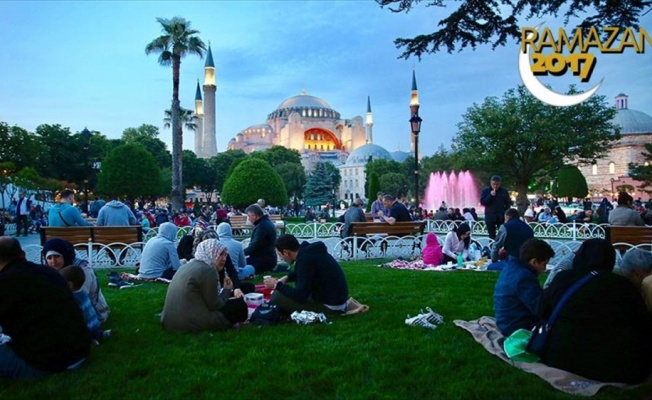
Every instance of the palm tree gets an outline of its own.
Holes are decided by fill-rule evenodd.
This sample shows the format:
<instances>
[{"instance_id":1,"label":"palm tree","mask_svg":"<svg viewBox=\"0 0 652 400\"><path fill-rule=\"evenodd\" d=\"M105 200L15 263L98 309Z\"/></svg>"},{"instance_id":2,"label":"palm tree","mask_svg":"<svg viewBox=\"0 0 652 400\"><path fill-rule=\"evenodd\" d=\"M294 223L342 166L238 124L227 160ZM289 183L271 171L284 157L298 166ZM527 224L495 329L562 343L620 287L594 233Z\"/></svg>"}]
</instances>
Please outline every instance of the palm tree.
<instances>
[{"instance_id":1,"label":"palm tree","mask_svg":"<svg viewBox=\"0 0 652 400\"><path fill-rule=\"evenodd\" d=\"M197 127L197 123L198 117L195 115L193 110L189 110L182 107L180 109L180 120L182 121L185 128L191 131L195 131ZM171 110L164 110L165 116L163 120L164 124L164 128L170 128L172 119L171 114L172 116Z\"/></svg>"},{"instance_id":2,"label":"palm tree","mask_svg":"<svg viewBox=\"0 0 652 400\"><path fill-rule=\"evenodd\" d=\"M175 17L171 19L157 18L157 22L161 24L163 34L148 44L145 49L146 54L160 53L158 61L163 66L172 66L173 78L173 92L171 110L172 140L172 183L171 200L173 208L177 210L181 209L183 198L182 192L183 188L182 181L182 141L181 110L179 98L179 83L181 59L188 54L195 54L202 58L206 48L205 43L196 35L200 32L190 28L191 23L180 17Z\"/></svg>"}]
</instances>

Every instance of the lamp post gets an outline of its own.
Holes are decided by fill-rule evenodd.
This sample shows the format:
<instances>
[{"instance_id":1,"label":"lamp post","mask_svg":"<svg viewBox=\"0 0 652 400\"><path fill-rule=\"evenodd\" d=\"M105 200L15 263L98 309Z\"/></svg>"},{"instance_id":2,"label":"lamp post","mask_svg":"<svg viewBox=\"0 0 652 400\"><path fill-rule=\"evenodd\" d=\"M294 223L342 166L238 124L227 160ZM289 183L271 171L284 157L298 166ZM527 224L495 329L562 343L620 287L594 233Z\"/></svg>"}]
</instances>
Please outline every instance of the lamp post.
<instances>
[{"instance_id":1,"label":"lamp post","mask_svg":"<svg viewBox=\"0 0 652 400\"><path fill-rule=\"evenodd\" d=\"M332 207L333 211L333 218L335 218L335 205L337 201L336 199L335 192L336 192L335 185L335 177L336 177L335 173L331 173L330 178L331 176L332 193L333 199L333 203Z\"/></svg>"},{"instance_id":2,"label":"lamp post","mask_svg":"<svg viewBox=\"0 0 652 400\"><path fill-rule=\"evenodd\" d=\"M88 216L88 209L89 211L88 202L88 186L89 182L88 171L88 159L90 143L91 143L92 133L85 127L83 131L79 134L82 136L84 153L84 211Z\"/></svg>"},{"instance_id":3,"label":"lamp post","mask_svg":"<svg viewBox=\"0 0 652 400\"><path fill-rule=\"evenodd\" d=\"M415 191L415 202L417 209L419 206L419 176L418 143L418 136L420 132L422 119L419 116L419 110L420 106L418 98L418 94L415 73L413 69L412 86L412 92L410 106L411 117L409 121L411 126L411 130L414 138L414 169Z\"/></svg>"},{"instance_id":4,"label":"lamp post","mask_svg":"<svg viewBox=\"0 0 652 400\"><path fill-rule=\"evenodd\" d=\"M610 178L611 186L612 201L614 201L615 194L614 189L614 184L615 180L614 178Z\"/></svg>"}]
</instances>

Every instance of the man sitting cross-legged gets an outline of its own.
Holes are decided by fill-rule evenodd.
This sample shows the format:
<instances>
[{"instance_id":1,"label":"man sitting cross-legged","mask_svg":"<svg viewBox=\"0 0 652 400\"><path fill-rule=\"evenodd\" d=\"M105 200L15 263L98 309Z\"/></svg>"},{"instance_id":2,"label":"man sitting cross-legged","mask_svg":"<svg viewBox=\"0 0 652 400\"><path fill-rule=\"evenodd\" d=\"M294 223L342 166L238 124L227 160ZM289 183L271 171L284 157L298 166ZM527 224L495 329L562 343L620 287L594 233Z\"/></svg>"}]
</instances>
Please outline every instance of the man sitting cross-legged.
<instances>
[{"instance_id":1,"label":"man sitting cross-legged","mask_svg":"<svg viewBox=\"0 0 652 400\"><path fill-rule=\"evenodd\" d=\"M539 320L538 313L539 305L543 291L539 282L537 276L545 271L548 260L554 256L554 251L547 242L533 238L528 240L521 246L518 258L510 258L507 265L502 271L494 289L494 309L497 325L504 336L508 336L518 329L531 329Z\"/></svg>"},{"instance_id":2,"label":"man sitting cross-legged","mask_svg":"<svg viewBox=\"0 0 652 400\"><path fill-rule=\"evenodd\" d=\"M288 275L280 279L269 277L265 278L265 284L268 289L276 289L272 295L271 303L275 304L285 313L290 314L295 311L303 310L333 314L346 312L346 305L348 297L348 288L345 276L339 264L328 252L324 242L311 243L307 242L300 243L293 235L287 234L278 238L275 246L280 258L290 264L294 263L294 267ZM286 285L289 282L296 282L295 286Z\"/></svg>"}]
</instances>

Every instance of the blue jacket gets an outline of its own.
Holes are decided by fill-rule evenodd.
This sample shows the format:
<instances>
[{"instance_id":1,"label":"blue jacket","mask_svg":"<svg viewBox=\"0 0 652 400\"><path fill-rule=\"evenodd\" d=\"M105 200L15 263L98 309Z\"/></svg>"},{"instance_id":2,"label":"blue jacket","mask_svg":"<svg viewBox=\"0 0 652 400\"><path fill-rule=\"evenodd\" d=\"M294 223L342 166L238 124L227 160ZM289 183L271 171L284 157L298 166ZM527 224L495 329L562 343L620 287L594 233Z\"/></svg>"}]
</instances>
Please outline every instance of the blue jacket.
<instances>
[{"instance_id":1,"label":"blue jacket","mask_svg":"<svg viewBox=\"0 0 652 400\"><path fill-rule=\"evenodd\" d=\"M51 207L49 211L48 220L49 226L54 227L79 226L92 226L92 224L83 219L79 210L68 203L60 203Z\"/></svg>"},{"instance_id":2,"label":"blue jacket","mask_svg":"<svg viewBox=\"0 0 652 400\"><path fill-rule=\"evenodd\" d=\"M100 209L96 222L97 226L126 226L139 224L130 208L120 201L112 200Z\"/></svg>"},{"instance_id":3,"label":"blue jacket","mask_svg":"<svg viewBox=\"0 0 652 400\"><path fill-rule=\"evenodd\" d=\"M161 225L157 236L147 242L142 252L141 261L139 272L139 277L146 279L154 279L160 277L169 268L176 270L181 266L180 262L175 244L176 236L178 228L172 223L168 222Z\"/></svg>"},{"instance_id":4,"label":"blue jacket","mask_svg":"<svg viewBox=\"0 0 652 400\"><path fill-rule=\"evenodd\" d=\"M539 320L538 313L540 300L543 292L534 270L528 265L515 258L510 258L506 266L501 273L494 290L494 309L497 325L504 336L508 336L518 329L531 329Z\"/></svg>"}]
</instances>

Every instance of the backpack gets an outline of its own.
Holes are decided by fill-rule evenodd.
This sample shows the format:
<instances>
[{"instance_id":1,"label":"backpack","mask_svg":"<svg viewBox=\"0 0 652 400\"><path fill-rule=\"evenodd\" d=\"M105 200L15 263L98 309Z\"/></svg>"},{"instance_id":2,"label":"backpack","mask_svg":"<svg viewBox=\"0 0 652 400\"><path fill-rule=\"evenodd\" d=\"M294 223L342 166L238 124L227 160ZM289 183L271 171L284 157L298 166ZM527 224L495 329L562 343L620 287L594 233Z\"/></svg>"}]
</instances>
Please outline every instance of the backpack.
<instances>
[{"instance_id":1,"label":"backpack","mask_svg":"<svg viewBox=\"0 0 652 400\"><path fill-rule=\"evenodd\" d=\"M274 325L279 323L281 316L280 309L275 305L267 303L264 303L257 307L250 318L250 323L257 325Z\"/></svg>"}]
</instances>

